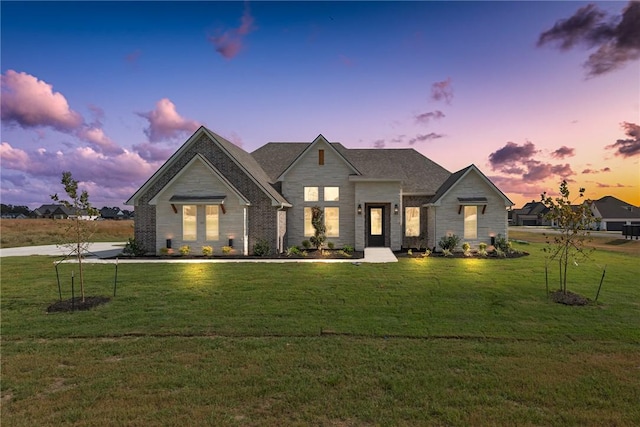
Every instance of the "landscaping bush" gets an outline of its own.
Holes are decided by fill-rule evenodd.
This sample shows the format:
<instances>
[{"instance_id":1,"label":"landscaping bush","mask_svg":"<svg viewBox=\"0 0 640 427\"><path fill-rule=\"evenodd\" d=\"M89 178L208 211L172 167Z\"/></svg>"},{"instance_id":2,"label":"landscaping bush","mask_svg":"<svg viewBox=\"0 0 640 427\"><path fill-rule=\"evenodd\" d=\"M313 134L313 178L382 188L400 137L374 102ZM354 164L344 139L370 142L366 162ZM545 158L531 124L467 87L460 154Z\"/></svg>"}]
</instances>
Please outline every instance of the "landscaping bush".
<instances>
[{"instance_id":1,"label":"landscaping bush","mask_svg":"<svg viewBox=\"0 0 640 427\"><path fill-rule=\"evenodd\" d=\"M231 253L233 249L231 246L223 246L221 249L223 255L227 255Z\"/></svg>"},{"instance_id":2,"label":"landscaping bush","mask_svg":"<svg viewBox=\"0 0 640 427\"><path fill-rule=\"evenodd\" d=\"M202 247L202 254L205 256L209 256L213 255L213 250L212 246L208 246L208 245Z\"/></svg>"},{"instance_id":3,"label":"landscaping bush","mask_svg":"<svg viewBox=\"0 0 640 427\"><path fill-rule=\"evenodd\" d=\"M255 243L253 247L253 251L254 255L262 257L266 257L267 256L271 253L271 249L269 243L264 239L258 239L256 243Z\"/></svg>"},{"instance_id":4,"label":"landscaping bush","mask_svg":"<svg viewBox=\"0 0 640 427\"><path fill-rule=\"evenodd\" d=\"M184 256L189 255L191 251L191 249L189 245L184 245L179 248L179 253Z\"/></svg>"},{"instance_id":5,"label":"landscaping bush","mask_svg":"<svg viewBox=\"0 0 640 427\"><path fill-rule=\"evenodd\" d=\"M440 240L438 244L441 249L446 250L453 252L456 248L458 245L460 241L460 237L454 234L451 234L447 236L443 236Z\"/></svg>"},{"instance_id":6,"label":"landscaping bush","mask_svg":"<svg viewBox=\"0 0 640 427\"><path fill-rule=\"evenodd\" d=\"M137 257L142 256L146 253L146 249L139 243L137 242L135 238L129 238L123 250L123 255L133 256Z\"/></svg>"}]
</instances>

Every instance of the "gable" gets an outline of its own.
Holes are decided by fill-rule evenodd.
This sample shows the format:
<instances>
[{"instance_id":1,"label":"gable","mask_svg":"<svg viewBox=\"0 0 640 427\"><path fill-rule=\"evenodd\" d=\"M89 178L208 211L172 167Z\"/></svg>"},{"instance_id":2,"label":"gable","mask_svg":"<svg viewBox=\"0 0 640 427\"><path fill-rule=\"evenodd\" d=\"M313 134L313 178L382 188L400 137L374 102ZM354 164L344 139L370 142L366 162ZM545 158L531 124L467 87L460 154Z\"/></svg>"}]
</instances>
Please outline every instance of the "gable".
<instances>
[{"instance_id":1,"label":"gable","mask_svg":"<svg viewBox=\"0 0 640 427\"><path fill-rule=\"evenodd\" d=\"M150 199L155 197L182 169L192 159L195 154L202 154L203 158L210 156L215 157L218 172L230 182L234 179L248 185L247 178L255 185L270 199L273 206L289 206L287 200L272 186L268 177L251 155L218 135L201 126L127 201L127 205L137 205L142 198ZM209 159L210 165L214 163L213 159ZM241 184L234 185L239 188ZM233 179L229 175L235 175Z\"/></svg>"},{"instance_id":2,"label":"gable","mask_svg":"<svg viewBox=\"0 0 640 427\"><path fill-rule=\"evenodd\" d=\"M170 202L175 201L188 202L196 204L203 203L216 204L225 202L232 198L237 200L241 204L250 205L250 201L223 175L205 158L198 153L194 158L173 177L149 202L150 205L155 205L161 200Z\"/></svg>"},{"instance_id":3,"label":"gable","mask_svg":"<svg viewBox=\"0 0 640 427\"><path fill-rule=\"evenodd\" d=\"M479 204L486 203L486 200L479 200L474 203L473 199L482 199L486 193L492 194L503 201L505 207L509 207L515 204L487 178L476 166L473 164L451 175L438 190L428 205L435 206L439 206L443 200L455 195L458 199L462 199L460 203ZM470 199L466 201L463 199Z\"/></svg>"},{"instance_id":4,"label":"gable","mask_svg":"<svg viewBox=\"0 0 640 427\"><path fill-rule=\"evenodd\" d=\"M323 166L328 165L330 161L338 163L346 168L350 174L360 175L360 172L330 143L320 134L313 142L306 147L276 179L278 181L282 181L286 179L286 175L291 171L301 165L309 167L310 165Z\"/></svg>"}]
</instances>

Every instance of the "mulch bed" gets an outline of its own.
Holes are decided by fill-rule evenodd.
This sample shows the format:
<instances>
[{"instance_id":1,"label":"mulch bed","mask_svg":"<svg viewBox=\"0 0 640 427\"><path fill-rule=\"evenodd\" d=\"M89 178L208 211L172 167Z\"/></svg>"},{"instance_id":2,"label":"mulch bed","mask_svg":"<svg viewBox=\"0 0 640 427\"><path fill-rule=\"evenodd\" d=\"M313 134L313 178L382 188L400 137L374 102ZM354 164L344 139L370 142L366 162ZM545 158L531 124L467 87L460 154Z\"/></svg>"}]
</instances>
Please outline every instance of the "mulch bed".
<instances>
[{"instance_id":1,"label":"mulch bed","mask_svg":"<svg viewBox=\"0 0 640 427\"><path fill-rule=\"evenodd\" d=\"M581 306L588 305L590 301L589 299L578 294L567 291L565 295L560 289L551 293L550 292L550 296L551 300L557 303L573 306Z\"/></svg>"},{"instance_id":2,"label":"mulch bed","mask_svg":"<svg viewBox=\"0 0 640 427\"><path fill-rule=\"evenodd\" d=\"M85 297L85 301L83 302L81 297L76 297L72 299L58 301L50 305L47 309L47 313L60 312L68 312L82 310L88 310L110 301L110 297L96 296L94 297Z\"/></svg>"},{"instance_id":3,"label":"mulch bed","mask_svg":"<svg viewBox=\"0 0 640 427\"><path fill-rule=\"evenodd\" d=\"M272 254L265 256L257 256L251 255L247 256L236 254L229 254L225 255L219 254L215 254L211 256L195 255L191 254L187 255L171 254L173 255L153 255L138 257L132 257L124 255L117 256L120 259L199 259L203 260L210 259L360 259L364 258L364 251L355 251L350 253L350 256L345 255L341 250L327 250L319 251L314 249L306 250L307 256L297 255L287 256L286 253L278 254ZM117 257L111 257L108 259L114 259Z\"/></svg>"},{"instance_id":4,"label":"mulch bed","mask_svg":"<svg viewBox=\"0 0 640 427\"><path fill-rule=\"evenodd\" d=\"M441 252L433 252L427 256L430 258L459 258L482 259L510 259L523 257L529 255L529 253L524 251L505 253L505 257L500 257L494 252L488 252L485 256L481 255L476 252L470 252L469 254L465 254L462 252L453 252L450 256L446 256ZM401 258L423 258L424 251L420 251L414 250L412 254L409 254L405 251L395 253L396 257Z\"/></svg>"}]
</instances>

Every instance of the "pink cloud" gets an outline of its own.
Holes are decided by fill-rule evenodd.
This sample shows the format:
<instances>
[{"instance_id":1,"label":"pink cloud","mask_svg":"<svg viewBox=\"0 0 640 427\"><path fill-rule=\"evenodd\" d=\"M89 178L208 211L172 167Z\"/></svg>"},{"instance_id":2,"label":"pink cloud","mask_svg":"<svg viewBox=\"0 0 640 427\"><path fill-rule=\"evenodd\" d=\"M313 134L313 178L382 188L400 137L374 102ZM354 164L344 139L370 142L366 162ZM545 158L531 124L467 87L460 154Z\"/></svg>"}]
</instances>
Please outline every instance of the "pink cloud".
<instances>
[{"instance_id":1,"label":"pink cloud","mask_svg":"<svg viewBox=\"0 0 640 427\"><path fill-rule=\"evenodd\" d=\"M133 150L142 158L148 161L154 162L159 161L166 161L175 151L175 147L164 146L160 146L156 143L143 143L132 146Z\"/></svg>"},{"instance_id":2,"label":"pink cloud","mask_svg":"<svg viewBox=\"0 0 640 427\"><path fill-rule=\"evenodd\" d=\"M436 111L432 111L416 115L415 118L417 122L426 124L430 122L432 120L438 120L445 117L445 115L442 111L438 110L434 110Z\"/></svg>"},{"instance_id":3,"label":"pink cloud","mask_svg":"<svg viewBox=\"0 0 640 427\"><path fill-rule=\"evenodd\" d=\"M620 126L625 130L625 134L630 138L626 139L619 139L614 143L606 146L605 148L615 150L615 156L632 157L640 154L640 126L634 123L624 122Z\"/></svg>"},{"instance_id":4,"label":"pink cloud","mask_svg":"<svg viewBox=\"0 0 640 427\"><path fill-rule=\"evenodd\" d=\"M504 165L523 161L528 159L533 155L537 153L538 151L533 143L529 141L522 145L512 142L507 142L505 146L497 150L489 155L489 160L493 170L495 170Z\"/></svg>"},{"instance_id":5,"label":"pink cloud","mask_svg":"<svg viewBox=\"0 0 640 427\"><path fill-rule=\"evenodd\" d=\"M428 134L420 134L415 136L417 137L412 138L408 141L409 145L413 145L417 142L423 142L441 138L445 136L446 135L435 133L436 132L432 132Z\"/></svg>"},{"instance_id":6,"label":"pink cloud","mask_svg":"<svg viewBox=\"0 0 640 427\"><path fill-rule=\"evenodd\" d=\"M562 146L556 150L551 153L551 157L555 158L562 159L566 157L570 157L575 155L575 149L566 146Z\"/></svg>"},{"instance_id":7,"label":"pink cloud","mask_svg":"<svg viewBox=\"0 0 640 427\"><path fill-rule=\"evenodd\" d=\"M444 101L448 104L450 104L453 98L453 92L452 81L450 77L443 81L433 83L431 87L431 98L436 101Z\"/></svg>"},{"instance_id":8,"label":"pink cloud","mask_svg":"<svg viewBox=\"0 0 640 427\"><path fill-rule=\"evenodd\" d=\"M149 122L149 126L144 132L148 137L150 142L156 142L171 139L179 136L185 133L191 133L198 129L200 125L198 122L181 117L177 112L174 104L167 98L163 98L156 103L156 109L146 113L138 113L139 116L146 118Z\"/></svg>"},{"instance_id":9,"label":"pink cloud","mask_svg":"<svg viewBox=\"0 0 640 427\"><path fill-rule=\"evenodd\" d=\"M0 145L0 156L2 159L2 168L22 170L28 168L29 162L29 157L27 153L23 150L17 148L13 148L8 142L2 142Z\"/></svg>"},{"instance_id":10,"label":"pink cloud","mask_svg":"<svg viewBox=\"0 0 640 427\"><path fill-rule=\"evenodd\" d=\"M103 152L109 154L120 154L123 150L118 145L107 136L106 136L102 128L96 127L84 127L78 130L77 136L83 140L95 146Z\"/></svg>"},{"instance_id":11,"label":"pink cloud","mask_svg":"<svg viewBox=\"0 0 640 427\"><path fill-rule=\"evenodd\" d=\"M227 30L218 35L208 37L209 42L213 44L216 51L222 55L225 59L230 59L236 56L243 48L244 37L254 30L254 19L250 14L249 8L245 7L240 26L238 28Z\"/></svg>"},{"instance_id":12,"label":"pink cloud","mask_svg":"<svg viewBox=\"0 0 640 427\"><path fill-rule=\"evenodd\" d=\"M81 115L71 110L65 97L60 92L54 92L51 85L33 76L23 72L19 73L13 70L8 70L5 75L0 76L2 89L1 110L1 120L7 123L16 123L24 128L48 126L63 132L70 132L81 126L83 120Z\"/></svg>"}]
</instances>

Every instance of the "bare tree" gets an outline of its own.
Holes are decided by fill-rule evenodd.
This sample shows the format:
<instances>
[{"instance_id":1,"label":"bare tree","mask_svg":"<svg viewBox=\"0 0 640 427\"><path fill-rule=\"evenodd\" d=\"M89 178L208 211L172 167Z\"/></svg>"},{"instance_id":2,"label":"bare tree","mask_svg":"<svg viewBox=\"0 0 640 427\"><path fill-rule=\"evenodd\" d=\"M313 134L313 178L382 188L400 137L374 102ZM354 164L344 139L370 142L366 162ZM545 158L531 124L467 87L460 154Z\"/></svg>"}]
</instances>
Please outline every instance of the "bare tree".
<instances>
[{"instance_id":1,"label":"bare tree","mask_svg":"<svg viewBox=\"0 0 640 427\"><path fill-rule=\"evenodd\" d=\"M588 205L589 201L575 205L571 205L570 194L566 179L560 185L560 196L554 198L547 196L546 192L541 195L542 202L549 210L545 217L558 227L558 233L549 234L545 233L548 247L544 249L550 260L559 260L560 275L559 273L560 289L566 296L567 292L567 277L568 265L572 262L577 262L588 258L593 249L585 246L591 239L589 230L596 220ZM579 188L579 198L584 198L585 188Z\"/></svg>"},{"instance_id":2,"label":"bare tree","mask_svg":"<svg viewBox=\"0 0 640 427\"><path fill-rule=\"evenodd\" d=\"M62 246L68 247L77 258L82 302L85 302L84 283L84 279L82 261L83 253L87 251L90 237L94 234L94 229L89 221L82 219L83 216L91 217L97 215L97 210L92 207L89 201L89 195L85 189L78 193L78 181L73 178L71 172L67 171L62 173L61 183L64 187L66 193L70 200L61 199L57 193L51 196L52 200L60 203L73 211L74 217L66 231L68 236L73 238L72 242L63 243Z\"/></svg>"}]
</instances>

